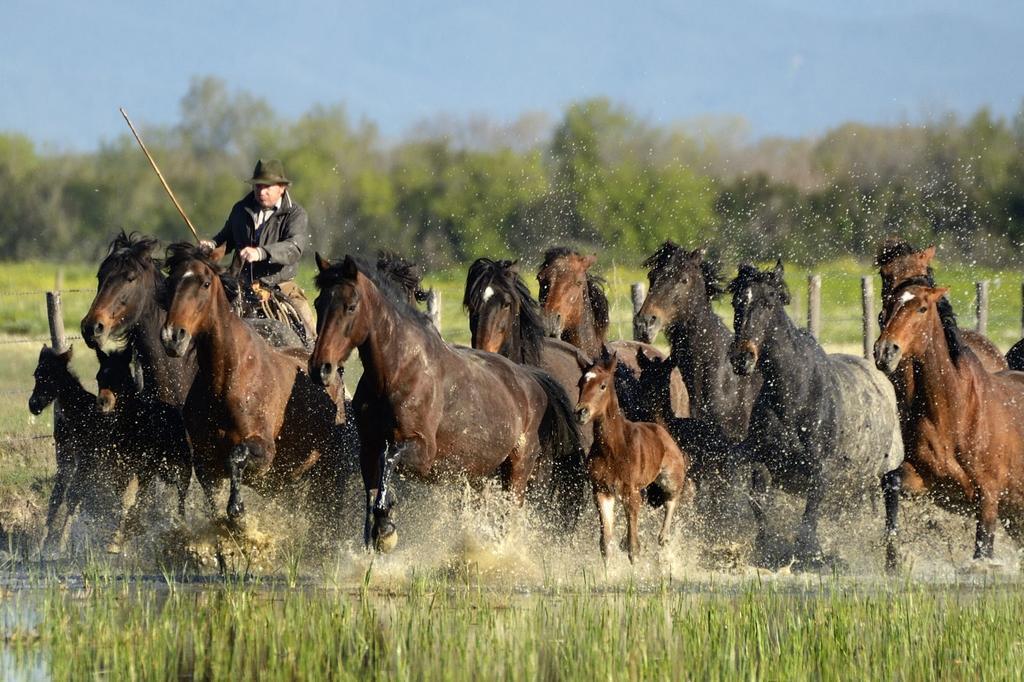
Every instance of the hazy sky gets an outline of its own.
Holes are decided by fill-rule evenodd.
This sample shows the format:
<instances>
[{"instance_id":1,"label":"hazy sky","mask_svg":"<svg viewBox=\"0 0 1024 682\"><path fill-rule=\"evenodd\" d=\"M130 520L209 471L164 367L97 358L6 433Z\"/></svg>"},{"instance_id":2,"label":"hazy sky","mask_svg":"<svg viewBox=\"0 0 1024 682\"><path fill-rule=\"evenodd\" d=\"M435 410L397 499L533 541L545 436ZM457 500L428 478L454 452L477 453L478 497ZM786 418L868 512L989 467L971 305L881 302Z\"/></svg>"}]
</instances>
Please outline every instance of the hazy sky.
<instances>
[{"instance_id":1,"label":"hazy sky","mask_svg":"<svg viewBox=\"0 0 1024 682\"><path fill-rule=\"evenodd\" d=\"M968 113L985 104L1001 115L1016 111L1024 94L1024 2L1019 1L775 0L760 2L566 2L522 0L510 2L311 2L145 2L5 0L5 36L0 42L0 130L22 132L58 148L90 148L125 131L116 107L124 105L136 120L149 124L177 122L179 101L194 75L212 75L267 99L278 113L294 117L316 103L344 103L353 115L376 121L386 135L398 135L426 116L484 114L507 121L526 111L544 110L556 116L569 101L606 94L656 123L707 115L734 114L746 117L755 133L797 135L821 131L841 121L887 122L917 121L949 111Z\"/></svg>"}]
</instances>

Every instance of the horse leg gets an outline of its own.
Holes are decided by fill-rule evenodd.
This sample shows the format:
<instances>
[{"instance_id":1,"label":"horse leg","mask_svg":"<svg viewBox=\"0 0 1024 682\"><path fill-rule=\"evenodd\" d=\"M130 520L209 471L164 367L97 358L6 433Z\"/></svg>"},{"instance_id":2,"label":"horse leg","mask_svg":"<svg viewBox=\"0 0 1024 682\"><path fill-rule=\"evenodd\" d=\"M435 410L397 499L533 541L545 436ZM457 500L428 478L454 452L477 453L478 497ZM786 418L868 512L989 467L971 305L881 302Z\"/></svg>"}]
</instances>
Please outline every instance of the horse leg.
<instances>
[{"instance_id":1,"label":"horse leg","mask_svg":"<svg viewBox=\"0 0 1024 682\"><path fill-rule=\"evenodd\" d=\"M822 553L817 534L817 525L820 504L823 498L823 491L820 484L813 484L808 491L806 505L797 534L795 551L797 562L815 564L822 560Z\"/></svg>"},{"instance_id":2,"label":"horse leg","mask_svg":"<svg viewBox=\"0 0 1024 682\"><path fill-rule=\"evenodd\" d=\"M672 520L675 510L679 500L678 495L674 495L666 499L663 506L665 511L663 523L658 538L658 542L660 546L664 546L668 544Z\"/></svg>"},{"instance_id":3,"label":"horse leg","mask_svg":"<svg viewBox=\"0 0 1024 682\"><path fill-rule=\"evenodd\" d=\"M985 488L980 488L980 499L979 504L974 559L993 558L994 554L994 534L996 525L998 521L998 495L992 495Z\"/></svg>"},{"instance_id":4,"label":"horse leg","mask_svg":"<svg viewBox=\"0 0 1024 682\"><path fill-rule=\"evenodd\" d=\"M615 499L613 495L606 491L599 491L595 490L594 495L595 504L599 513L600 523L600 550L603 558L607 563L609 550L612 540L612 534L614 527L614 513Z\"/></svg>"},{"instance_id":5,"label":"horse leg","mask_svg":"<svg viewBox=\"0 0 1024 682\"><path fill-rule=\"evenodd\" d=\"M387 445L380 455L379 466L379 481L372 507L372 524L370 535L376 550L383 552L391 551L397 543L397 531L395 525L390 519L390 515L394 502L394 494L391 487L393 474L399 459L408 446L408 441L401 444Z\"/></svg>"},{"instance_id":6,"label":"horse leg","mask_svg":"<svg viewBox=\"0 0 1024 682\"><path fill-rule=\"evenodd\" d=\"M896 571L899 567L898 544L898 519L899 497L902 486L902 469L898 468L883 475L881 479L886 518L885 523L886 545L886 570L891 573Z\"/></svg>"},{"instance_id":7,"label":"horse leg","mask_svg":"<svg viewBox=\"0 0 1024 682\"><path fill-rule=\"evenodd\" d=\"M245 512L244 500L242 500L240 487L243 475L248 468L255 470L259 476L268 470L273 459L273 450L260 439L256 438L248 438L233 447L229 455L230 481L230 491L227 511L229 519L237 525L242 525Z\"/></svg>"},{"instance_id":8,"label":"horse leg","mask_svg":"<svg viewBox=\"0 0 1024 682\"><path fill-rule=\"evenodd\" d=\"M755 540L755 548L758 555L758 561L764 563L769 552L767 528L767 509L769 498L768 488L771 478L770 474L765 465L761 463L754 463L751 470L751 486L750 503L757 527L757 534Z\"/></svg>"},{"instance_id":9,"label":"horse leg","mask_svg":"<svg viewBox=\"0 0 1024 682\"><path fill-rule=\"evenodd\" d=\"M625 501L625 505L627 510L627 524L628 556L631 564L635 562L640 550L639 535L639 514L642 502L640 492L634 489L629 494Z\"/></svg>"},{"instance_id":10,"label":"horse leg","mask_svg":"<svg viewBox=\"0 0 1024 682\"><path fill-rule=\"evenodd\" d=\"M58 447L58 465L53 487L49 501L46 522L46 532L43 543L42 552L48 557L60 552L69 514L66 496L76 468L73 456L69 457L60 452L66 448Z\"/></svg>"}]
</instances>

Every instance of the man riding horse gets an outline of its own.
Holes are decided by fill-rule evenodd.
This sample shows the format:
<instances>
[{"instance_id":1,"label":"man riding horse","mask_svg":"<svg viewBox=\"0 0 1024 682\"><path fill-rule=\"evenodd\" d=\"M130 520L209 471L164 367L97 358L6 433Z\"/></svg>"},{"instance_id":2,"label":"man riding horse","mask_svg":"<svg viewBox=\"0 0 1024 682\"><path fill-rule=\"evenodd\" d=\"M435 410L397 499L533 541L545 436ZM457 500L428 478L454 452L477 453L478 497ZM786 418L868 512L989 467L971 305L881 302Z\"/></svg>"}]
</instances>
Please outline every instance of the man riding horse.
<instances>
[{"instance_id":1,"label":"man riding horse","mask_svg":"<svg viewBox=\"0 0 1024 682\"><path fill-rule=\"evenodd\" d=\"M226 243L228 252L235 250L242 266L239 274L243 283L251 285L257 283L263 288L278 288L297 313L305 329L304 340L311 343L315 336L315 324L311 308L302 289L293 281L301 255L309 240L308 218L304 209L292 199L288 189L291 182L285 175L282 162L275 159L262 159L257 162L250 183L254 189L234 205L222 229L210 240L204 240L201 244L211 249Z\"/></svg>"}]
</instances>

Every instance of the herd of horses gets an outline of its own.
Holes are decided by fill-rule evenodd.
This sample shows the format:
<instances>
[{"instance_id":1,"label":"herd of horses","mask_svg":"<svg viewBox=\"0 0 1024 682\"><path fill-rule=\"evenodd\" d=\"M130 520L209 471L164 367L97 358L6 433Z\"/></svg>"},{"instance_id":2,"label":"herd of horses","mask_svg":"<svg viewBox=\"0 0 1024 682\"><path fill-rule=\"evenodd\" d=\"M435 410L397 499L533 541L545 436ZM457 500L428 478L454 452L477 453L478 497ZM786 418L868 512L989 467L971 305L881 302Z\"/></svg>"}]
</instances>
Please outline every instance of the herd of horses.
<instances>
[{"instance_id":1,"label":"herd of horses","mask_svg":"<svg viewBox=\"0 0 1024 682\"><path fill-rule=\"evenodd\" d=\"M374 261L351 256L332 262L317 255L317 339L310 349L271 321L246 317L244 287L219 263L224 253L179 242L158 259L155 239L121 232L99 267L97 294L81 323L83 339L99 358L96 396L85 389L69 368L71 353L42 348L29 407L36 414L56 400L57 473L48 511L44 552L59 553L69 517L102 480L117 493L137 478L139 493L131 504L115 494L111 550L140 527L140 508L158 480L176 487L180 516L193 473L216 520L234 531L247 523L243 484L267 496L288 499L308 514L311 540L327 546L340 539L347 480L358 471L365 492L364 543L385 552L397 544L396 479L498 481L514 503L537 507L550 533L570 532L576 526L590 492L599 515L601 553L609 556L616 502L626 509L628 534L623 544L632 561L639 551L639 513L644 504L665 508L659 543L666 543L679 502L711 508L739 489L757 525L752 563L811 568L831 563L819 541L818 522L825 504L850 508L882 492L886 566L899 568L898 522L900 497L920 495L978 521L974 558L993 557L993 531L1000 522L1017 543L1024 542L1024 371L1024 340L1004 357L985 337L961 329L929 265L936 251L889 239L877 255L883 302L874 361L826 352L808 332L795 326L784 309L790 299L781 262L766 270L743 264L730 282L707 254L666 241L645 263L651 287L633 323L643 341L608 340L609 308L603 281L591 271L597 259L562 247L547 252L537 274L539 297L535 300L513 261L480 258L469 267L463 304L469 315L472 348L448 343L417 305L425 297L415 265L387 252ZM782 490L803 499L803 514L790 547L781 556L771 526L773 490ZM343 370L354 351L364 370L350 400L343 386ZM734 318L731 331L711 305L720 296L731 295ZM668 339L668 356L650 344L661 330Z\"/></svg>"}]
</instances>

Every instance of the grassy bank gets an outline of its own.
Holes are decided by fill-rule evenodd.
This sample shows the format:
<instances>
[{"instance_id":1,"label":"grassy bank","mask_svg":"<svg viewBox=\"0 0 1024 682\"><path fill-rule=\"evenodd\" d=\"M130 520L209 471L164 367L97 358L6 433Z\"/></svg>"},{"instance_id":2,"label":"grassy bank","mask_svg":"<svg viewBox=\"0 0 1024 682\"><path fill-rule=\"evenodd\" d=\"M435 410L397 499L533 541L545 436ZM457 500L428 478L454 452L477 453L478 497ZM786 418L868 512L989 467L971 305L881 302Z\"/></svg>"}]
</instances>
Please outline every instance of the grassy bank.
<instances>
[{"instance_id":1,"label":"grassy bank","mask_svg":"<svg viewBox=\"0 0 1024 682\"><path fill-rule=\"evenodd\" d=\"M35 670L59 679L251 679L544 680L643 679L1017 679L1024 591L1020 586L926 587L905 584L859 585L829 580L819 584L748 584L729 588L665 581L660 586L607 592L594 585L579 590L549 589L527 595L421 578L401 593L335 591L323 587L288 590L279 585L228 584L217 587L171 586L140 590L130 582L96 580L69 591L53 585L8 596L24 615L7 621L2 662L8 674Z\"/></svg>"}]
</instances>

